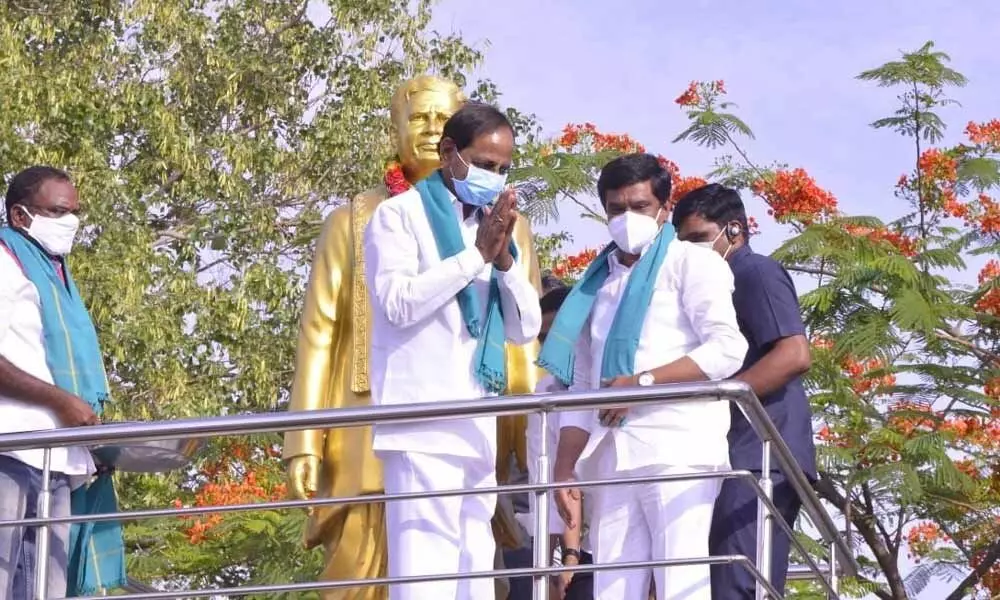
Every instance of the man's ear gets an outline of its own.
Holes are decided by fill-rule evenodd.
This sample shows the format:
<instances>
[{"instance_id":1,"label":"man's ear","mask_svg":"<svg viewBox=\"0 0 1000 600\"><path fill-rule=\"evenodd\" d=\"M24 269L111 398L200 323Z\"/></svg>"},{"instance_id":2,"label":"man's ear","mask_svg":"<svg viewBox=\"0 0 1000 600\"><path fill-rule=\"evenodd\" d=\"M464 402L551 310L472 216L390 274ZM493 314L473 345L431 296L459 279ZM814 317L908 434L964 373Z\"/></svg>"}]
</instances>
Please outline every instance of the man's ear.
<instances>
[{"instance_id":1,"label":"man's ear","mask_svg":"<svg viewBox=\"0 0 1000 600\"><path fill-rule=\"evenodd\" d=\"M450 155L450 153L456 149L454 141L450 138L446 137L442 137L439 141L438 146L438 150L439 156L444 163L445 158Z\"/></svg>"},{"instance_id":2,"label":"man's ear","mask_svg":"<svg viewBox=\"0 0 1000 600\"><path fill-rule=\"evenodd\" d=\"M27 229L29 222L29 218L22 206L15 204L11 208L7 215L7 222L12 227L23 229Z\"/></svg>"}]
</instances>

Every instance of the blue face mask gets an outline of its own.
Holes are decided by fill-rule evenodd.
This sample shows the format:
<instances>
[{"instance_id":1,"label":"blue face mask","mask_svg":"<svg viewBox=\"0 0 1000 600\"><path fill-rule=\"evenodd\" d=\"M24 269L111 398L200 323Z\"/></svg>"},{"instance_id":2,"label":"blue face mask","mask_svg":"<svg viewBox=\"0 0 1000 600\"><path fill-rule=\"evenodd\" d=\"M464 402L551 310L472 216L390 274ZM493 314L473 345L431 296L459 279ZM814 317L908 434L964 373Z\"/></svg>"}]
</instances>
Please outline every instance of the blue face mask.
<instances>
[{"instance_id":1,"label":"blue face mask","mask_svg":"<svg viewBox=\"0 0 1000 600\"><path fill-rule=\"evenodd\" d=\"M465 180L460 180L452 174L452 179L457 197L463 203L471 206L480 207L487 206L495 201L506 185L506 175L498 174L465 162L461 155L456 153L459 159L468 169Z\"/></svg>"}]
</instances>

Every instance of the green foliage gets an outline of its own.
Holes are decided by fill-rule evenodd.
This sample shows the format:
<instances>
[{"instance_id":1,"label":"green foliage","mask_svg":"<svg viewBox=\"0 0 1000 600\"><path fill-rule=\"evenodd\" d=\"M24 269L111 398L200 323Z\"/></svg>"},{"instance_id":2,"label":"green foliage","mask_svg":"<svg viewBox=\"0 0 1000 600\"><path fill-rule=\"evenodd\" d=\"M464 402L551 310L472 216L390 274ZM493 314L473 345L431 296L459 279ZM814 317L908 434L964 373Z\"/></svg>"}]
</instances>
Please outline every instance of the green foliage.
<instances>
[{"instance_id":1,"label":"green foliage","mask_svg":"<svg viewBox=\"0 0 1000 600\"><path fill-rule=\"evenodd\" d=\"M903 53L902 60L889 62L877 68L865 71L858 75L858 79L877 82L881 87L894 87L901 86L906 90L898 97L902 105L893 116L880 119L872 123L873 128L891 128L908 137L918 137L933 143L942 139L945 123L932 109L954 102L943 96L943 87L948 86L964 86L967 82L965 76L945 65L951 59L945 52L933 51L934 43L928 40L918 51Z\"/></svg>"},{"instance_id":2,"label":"green foliage","mask_svg":"<svg viewBox=\"0 0 1000 600\"><path fill-rule=\"evenodd\" d=\"M464 74L481 56L458 39L429 32L430 1L326 2L247 0L174 2L65 0L61 2L5 3L0 7L0 81L6 91L0 119L0 163L11 173L36 162L65 168L72 174L84 204L84 238L71 264L99 330L114 391L107 417L118 420L146 420L280 410L286 400L305 275L322 215L339 202L377 183L391 154L387 106L395 86L407 77L431 70L464 84ZM169 586L206 585L316 578L318 553L303 551L299 511L227 517L219 527L227 533L225 543L189 544L176 522L129 524L130 576ZM124 509L163 507L177 498L187 503L207 479L192 472L163 476L121 476L119 484ZM278 467L261 473L262 486L275 490L283 475ZM223 481L243 481L247 465L223 477ZM325 22L310 21L310 14L329 14Z\"/></svg>"},{"instance_id":3,"label":"green foliage","mask_svg":"<svg viewBox=\"0 0 1000 600\"><path fill-rule=\"evenodd\" d=\"M848 516L856 535L860 576L844 582L847 594L899 600L916 597L933 580L952 582L950 600L999 592L1000 476L995 459L1000 443L1000 322L995 313L1000 303L985 303L996 282L970 286L966 259L976 254L998 255L1000 236L988 193L1000 185L1000 143L973 140L953 148L922 150L921 141L940 141L946 124L935 111L952 102L944 94L947 87L965 85L966 78L946 65L950 58L928 43L898 60L860 74L859 79L902 89L898 112L871 125L877 129L888 127L915 140L917 172L899 181L893 195L904 203L901 216L888 224L871 217L848 216L839 212L795 215L791 223L796 232L774 254L789 270L812 279L800 302L814 350L807 382L815 414L823 425L819 433L820 496ZM712 178L757 193L776 171L758 168L736 142L735 131L710 115L722 84L695 84L677 102L687 107L691 126L678 137L711 147L731 145L741 160L722 157ZM800 177L798 186L766 193L772 208L822 206L812 198L806 178ZM907 548L918 565L904 576L900 559ZM791 597L814 597L814 585L794 585Z\"/></svg>"}]
</instances>

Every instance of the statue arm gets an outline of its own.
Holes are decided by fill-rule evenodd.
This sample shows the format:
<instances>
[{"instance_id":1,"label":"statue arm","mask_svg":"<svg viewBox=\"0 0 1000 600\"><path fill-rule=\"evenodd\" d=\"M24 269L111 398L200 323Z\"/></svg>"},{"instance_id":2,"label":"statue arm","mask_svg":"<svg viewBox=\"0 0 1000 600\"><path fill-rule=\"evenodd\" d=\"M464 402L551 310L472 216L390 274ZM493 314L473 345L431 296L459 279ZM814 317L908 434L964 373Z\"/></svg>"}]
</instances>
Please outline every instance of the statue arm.
<instances>
[{"instance_id":1,"label":"statue arm","mask_svg":"<svg viewBox=\"0 0 1000 600\"><path fill-rule=\"evenodd\" d=\"M324 223L310 273L300 325L296 361L289 410L293 411L329 408L332 363L337 336L342 334L343 325L340 321L350 316L340 314L342 308L339 302L344 286L349 286L351 281L350 206L343 206L331 213ZM283 454L285 460L300 456L322 457L325 433L322 429L286 432Z\"/></svg>"}]
</instances>

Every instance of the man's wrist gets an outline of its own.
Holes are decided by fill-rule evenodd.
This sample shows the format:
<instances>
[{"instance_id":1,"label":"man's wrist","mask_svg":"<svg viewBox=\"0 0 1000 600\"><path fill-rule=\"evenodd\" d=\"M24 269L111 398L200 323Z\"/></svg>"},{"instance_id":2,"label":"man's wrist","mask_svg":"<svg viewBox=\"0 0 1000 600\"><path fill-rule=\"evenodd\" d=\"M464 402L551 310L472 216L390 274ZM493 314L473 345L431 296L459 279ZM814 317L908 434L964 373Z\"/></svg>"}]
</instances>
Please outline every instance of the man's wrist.
<instances>
[{"instance_id":1,"label":"man's wrist","mask_svg":"<svg viewBox=\"0 0 1000 600\"><path fill-rule=\"evenodd\" d=\"M499 270L505 272L509 270L514 265L514 260L510 252L505 250L493 262L494 267Z\"/></svg>"}]
</instances>

